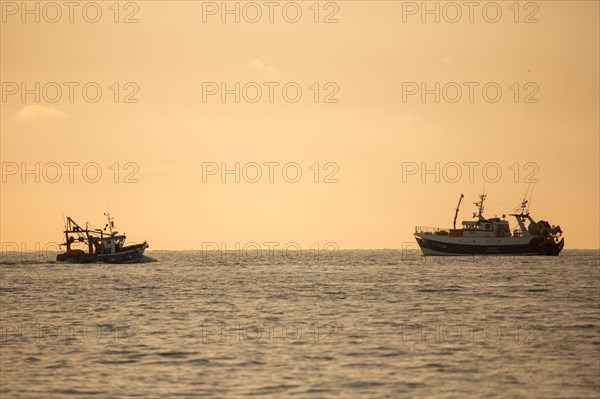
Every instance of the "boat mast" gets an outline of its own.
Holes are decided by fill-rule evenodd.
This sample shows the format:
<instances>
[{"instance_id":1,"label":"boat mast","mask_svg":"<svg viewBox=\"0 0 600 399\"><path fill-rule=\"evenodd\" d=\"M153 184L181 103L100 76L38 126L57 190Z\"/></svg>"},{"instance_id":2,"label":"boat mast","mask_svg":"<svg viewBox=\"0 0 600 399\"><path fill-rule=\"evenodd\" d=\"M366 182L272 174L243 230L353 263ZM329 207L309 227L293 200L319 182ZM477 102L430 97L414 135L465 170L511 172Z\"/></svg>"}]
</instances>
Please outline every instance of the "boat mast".
<instances>
[{"instance_id":1,"label":"boat mast","mask_svg":"<svg viewBox=\"0 0 600 399\"><path fill-rule=\"evenodd\" d=\"M107 218L108 219L108 223L106 227L105 226L105 230L107 226L112 237L113 232L114 222L112 221L115 219L110 216L110 213L104 213L104 214Z\"/></svg>"},{"instance_id":2,"label":"boat mast","mask_svg":"<svg viewBox=\"0 0 600 399\"><path fill-rule=\"evenodd\" d=\"M529 210L527 208L528 200L525 200L525 198L522 202L520 209L521 209L521 215L524 215L529 213Z\"/></svg>"},{"instance_id":3,"label":"boat mast","mask_svg":"<svg viewBox=\"0 0 600 399\"><path fill-rule=\"evenodd\" d=\"M88 252L89 254L93 254L93 246L92 241L90 237L89 230L89 224L86 220L86 226L85 231L86 239L88 246Z\"/></svg>"},{"instance_id":4,"label":"boat mast","mask_svg":"<svg viewBox=\"0 0 600 399\"><path fill-rule=\"evenodd\" d=\"M485 198L486 200L487 195L483 194L479 196L480 200L479 202L475 202L474 204L478 207L478 212L476 215L474 212L473 217L478 217L479 221L480 220L486 219L483 216L484 204Z\"/></svg>"},{"instance_id":5,"label":"boat mast","mask_svg":"<svg viewBox=\"0 0 600 399\"><path fill-rule=\"evenodd\" d=\"M70 218L68 219L66 219L65 226L65 232L64 230L65 236L65 241L67 249L67 253L68 252L72 249L71 248L69 237L69 230L71 230L71 227Z\"/></svg>"},{"instance_id":6,"label":"boat mast","mask_svg":"<svg viewBox=\"0 0 600 399\"><path fill-rule=\"evenodd\" d=\"M462 193L459 199L457 207L455 210L455 214L453 224L453 229L456 229L456 223L457 217L459 210L461 202L464 196Z\"/></svg>"}]
</instances>

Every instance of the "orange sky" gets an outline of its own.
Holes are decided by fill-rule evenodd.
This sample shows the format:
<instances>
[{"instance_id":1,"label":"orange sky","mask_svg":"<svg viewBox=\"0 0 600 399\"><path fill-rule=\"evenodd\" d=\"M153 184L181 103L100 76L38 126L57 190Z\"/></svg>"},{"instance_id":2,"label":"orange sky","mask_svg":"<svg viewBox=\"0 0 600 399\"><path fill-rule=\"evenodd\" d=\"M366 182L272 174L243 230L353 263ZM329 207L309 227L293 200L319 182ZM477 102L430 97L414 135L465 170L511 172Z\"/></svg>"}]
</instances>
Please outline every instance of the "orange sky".
<instances>
[{"instance_id":1,"label":"orange sky","mask_svg":"<svg viewBox=\"0 0 600 399\"><path fill-rule=\"evenodd\" d=\"M531 215L562 226L568 248L597 248L599 244L599 2L591 1L520 2L518 17L512 2L500 2L501 20L492 24L495 9L484 2L474 9L471 24L466 7L457 23L451 23L455 11L440 3L439 24L433 15L421 15L420 2L361 1L321 2L316 24L314 2L297 2L303 13L297 23L287 22L296 16L291 2L278 2L270 24L267 7L261 7L262 19L252 24L256 11L240 1L240 23L231 14L221 23L220 3L184 1L121 2L117 16L111 2L99 2L103 15L93 24L95 9L83 1L73 11L71 24L67 7L55 24L56 10L39 1L39 15L23 13L20 2L1 2L0 38L2 95L0 117L2 174L0 235L2 243L23 242L31 250L35 244L61 241L62 214L103 227L103 214L108 208L131 241L148 240L151 249L201 249L203 242L235 243L296 242L303 247L335 241L340 248L401 248L404 242L413 242L414 225L450 226L459 195L466 194L459 220L470 217L477 195L484 190L488 195L487 216L506 214L519 203L528 186L524 178L536 169ZM237 161L246 172L237 184L231 174L223 184L220 175L203 176L203 164L233 167ZM433 174L403 176L403 168L441 165L439 183ZM203 88L240 85L240 103L231 95L203 93ZM422 84L432 90L440 83L440 99L406 91ZM498 102L487 101L481 89L486 86L503 90ZM499 167L503 176L495 183L493 173L481 175L485 164ZM296 163L303 173L295 184L293 168L283 177L283 165ZM262 179L252 184L254 162L262 166ZM266 163L279 163L270 183ZM462 177L452 184L455 164L461 165ZM478 162L471 182L467 176L469 162ZM94 179L95 164L103 173L97 183L85 181ZM303 90L298 102L287 101L295 95L295 86ZM56 164L61 165L62 177L53 183ZM457 85L463 91L460 100L452 103ZM254 104L256 85L262 88L262 97ZM103 95L94 103L95 87L100 87ZM69 181L68 163L73 161L73 182ZM22 165L35 171L22 177ZM131 171L136 182L123 182ZM269 101L269 83L273 89L273 102ZM33 90L22 98L22 88ZM469 83L475 89L469 101ZM124 23L126 16L139 22Z\"/></svg>"}]
</instances>

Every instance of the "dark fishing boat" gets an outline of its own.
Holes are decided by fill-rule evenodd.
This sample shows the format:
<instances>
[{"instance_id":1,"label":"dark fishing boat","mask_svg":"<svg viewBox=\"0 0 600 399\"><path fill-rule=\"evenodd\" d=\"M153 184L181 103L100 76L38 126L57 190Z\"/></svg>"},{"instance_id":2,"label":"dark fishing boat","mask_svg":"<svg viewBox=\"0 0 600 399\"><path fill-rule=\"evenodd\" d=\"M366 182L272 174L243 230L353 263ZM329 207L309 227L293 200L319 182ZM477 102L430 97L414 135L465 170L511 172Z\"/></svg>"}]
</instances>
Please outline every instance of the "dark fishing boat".
<instances>
[{"instance_id":1,"label":"dark fishing boat","mask_svg":"<svg viewBox=\"0 0 600 399\"><path fill-rule=\"evenodd\" d=\"M483 216L484 204L487 195L481 195L479 201L474 204L478 207L478 212L472 215L478 219L473 221L463 221L460 229L456 229L456 221L461 201L463 197L462 193L454 217L454 224L452 229L416 227L414 235L424 255L543 255L558 256L564 246L564 240L560 226L554 226L543 220L536 222L531 216L527 207L528 201L524 199L518 211L509 215L516 218L518 227L511 231L508 221L497 217L487 218Z\"/></svg>"},{"instance_id":2,"label":"dark fishing boat","mask_svg":"<svg viewBox=\"0 0 600 399\"><path fill-rule=\"evenodd\" d=\"M64 234L67 241L63 244L67 249L65 253L57 255L57 261L75 263L92 263L96 262L113 263L117 264L122 263L134 263L138 262L142 259L145 249L149 247L146 241L141 244L125 245L126 236L114 230L114 222L109 213L105 215L109 221L103 229L90 229L87 221L85 229L81 228L73 219L67 216ZM82 244L86 249L74 248L74 244Z\"/></svg>"}]
</instances>

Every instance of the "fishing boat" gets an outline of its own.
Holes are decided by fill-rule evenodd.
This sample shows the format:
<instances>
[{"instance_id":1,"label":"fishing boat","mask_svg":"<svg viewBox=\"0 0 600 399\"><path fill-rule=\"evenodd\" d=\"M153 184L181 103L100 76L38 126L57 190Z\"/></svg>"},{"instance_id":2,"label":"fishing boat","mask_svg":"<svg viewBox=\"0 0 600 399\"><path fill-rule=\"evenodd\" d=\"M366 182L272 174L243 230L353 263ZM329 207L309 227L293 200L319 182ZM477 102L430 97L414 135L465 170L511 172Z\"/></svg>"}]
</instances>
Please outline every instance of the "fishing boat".
<instances>
[{"instance_id":1,"label":"fishing boat","mask_svg":"<svg viewBox=\"0 0 600 399\"><path fill-rule=\"evenodd\" d=\"M479 201L474 203L479 211L473 214L475 221L462 221L462 228L456 229L456 222L461 202L465 195L461 194L455 214L452 229L422 227L416 226L414 236L424 256L473 255L543 255L558 256L564 246L564 239L560 226L555 226L544 220L537 222L530 215L527 200L523 200L517 212L508 214L516 218L517 227L512 232L504 214L501 218L487 218L483 216L484 206L487 195L479 195Z\"/></svg>"},{"instance_id":2,"label":"fishing boat","mask_svg":"<svg viewBox=\"0 0 600 399\"><path fill-rule=\"evenodd\" d=\"M146 241L141 244L125 245L126 236L114 230L114 221L108 212L104 214L109 221L103 229L96 229L90 228L87 222L85 229L80 227L72 218L68 217L66 219L64 232L66 240L64 244L67 252L57 255L57 261L75 263L92 263L99 262L120 264L121 263L134 263L138 262L142 259L145 249L149 247ZM73 248L77 244L81 244L86 249Z\"/></svg>"}]
</instances>

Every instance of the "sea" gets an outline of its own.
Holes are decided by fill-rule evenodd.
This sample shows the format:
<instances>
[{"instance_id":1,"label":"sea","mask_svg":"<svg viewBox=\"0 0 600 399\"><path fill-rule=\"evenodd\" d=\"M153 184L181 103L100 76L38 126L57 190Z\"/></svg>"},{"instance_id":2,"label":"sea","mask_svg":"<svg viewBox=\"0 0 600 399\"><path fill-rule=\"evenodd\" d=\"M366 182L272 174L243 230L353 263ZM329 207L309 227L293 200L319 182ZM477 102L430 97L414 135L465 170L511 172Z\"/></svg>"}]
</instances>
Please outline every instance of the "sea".
<instances>
[{"instance_id":1,"label":"sea","mask_svg":"<svg viewBox=\"0 0 600 399\"><path fill-rule=\"evenodd\" d=\"M524 256L424 257L414 250L350 250L322 253L303 251L257 253L206 251L148 251L142 263L125 265L56 263L51 253L2 253L0 261L0 398L503 398L600 398L600 254L598 250L564 250L559 257Z\"/></svg>"}]
</instances>

